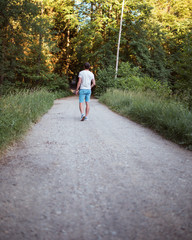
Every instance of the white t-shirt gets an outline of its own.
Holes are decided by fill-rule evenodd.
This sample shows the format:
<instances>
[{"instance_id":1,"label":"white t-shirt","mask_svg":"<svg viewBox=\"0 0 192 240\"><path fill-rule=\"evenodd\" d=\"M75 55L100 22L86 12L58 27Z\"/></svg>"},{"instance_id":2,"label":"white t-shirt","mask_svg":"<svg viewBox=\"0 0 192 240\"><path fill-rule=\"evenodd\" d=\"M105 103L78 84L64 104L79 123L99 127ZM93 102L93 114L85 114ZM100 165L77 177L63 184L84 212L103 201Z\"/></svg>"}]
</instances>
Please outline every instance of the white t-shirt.
<instances>
[{"instance_id":1,"label":"white t-shirt","mask_svg":"<svg viewBox=\"0 0 192 240\"><path fill-rule=\"evenodd\" d=\"M80 77L82 79L80 89L91 89L91 81L94 80L94 74L88 70L84 70L80 72L78 77Z\"/></svg>"}]
</instances>

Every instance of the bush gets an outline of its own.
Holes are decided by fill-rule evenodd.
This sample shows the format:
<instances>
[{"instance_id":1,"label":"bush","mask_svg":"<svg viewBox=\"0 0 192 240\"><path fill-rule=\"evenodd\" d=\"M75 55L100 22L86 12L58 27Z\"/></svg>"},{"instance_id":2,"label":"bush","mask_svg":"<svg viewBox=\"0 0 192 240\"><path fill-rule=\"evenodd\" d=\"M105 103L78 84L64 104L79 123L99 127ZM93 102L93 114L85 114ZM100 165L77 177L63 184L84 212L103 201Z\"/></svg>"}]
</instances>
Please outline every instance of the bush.
<instances>
[{"instance_id":1,"label":"bush","mask_svg":"<svg viewBox=\"0 0 192 240\"><path fill-rule=\"evenodd\" d=\"M57 92L61 93L63 92L65 96L68 92L68 96L70 93L70 89L68 80L66 76L65 75L61 76L55 73L44 73L44 75L42 76L37 76L34 81L29 82L21 81L12 82L5 79L3 83L3 84L0 85L0 95L6 95L10 93L16 93L22 90L27 89L34 89L45 88L50 92Z\"/></svg>"},{"instance_id":2,"label":"bush","mask_svg":"<svg viewBox=\"0 0 192 240\"><path fill-rule=\"evenodd\" d=\"M126 90L135 90L144 91L149 90L154 91L157 95L161 96L163 95L168 97L171 93L171 89L170 88L166 82L162 83L160 81L156 80L155 80L147 75L142 74L138 67L131 67L131 64L128 62L124 63L121 63L119 70L118 77L115 83L115 87L119 89Z\"/></svg>"},{"instance_id":3,"label":"bush","mask_svg":"<svg viewBox=\"0 0 192 240\"><path fill-rule=\"evenodd\" d=\"M158 96L162 96L169 97L172 91L166 82L162 83L160 81L156 80L155 80L147 75L143 74L138 67L134 67L128 62L122 62L120 65L118 72L118 76L116 80L114 77L115 75L115 71L114 67L110 66L107 68L98 70L97 77L96 88L94 94L99 97L100 96L104 93L105 93L108 88L115 88L125 90L134 90L144 91L149 90L155 92Z\"/></svg>"},{"instance_id":4,"label":"bush","mask_svg":"<svg viewBox=\"0 0 192 240\"><path fill-rule=\"evenodd\" d=\"M182 90L182 87L180 91L175 91L174 95L173 96L180 101L182 101L186 106L187 107L191 110L192 110L192 90L190 89L186 90Z\"/></svg>"},{"instance_id":5,"label":"bush","mask_svg":"<svg viewBox=\"0 0 192 240\"><path fill-rule=\"evenodd\" d=\"M110 88L114 87L115 82L114 80L115 72L114 67L110 66L104 69L99 69L96 78L96 86L94 91L94 95L98 97L104 93L105 93L108 88Z\"/></svg>"},{"instance_id":6,"label":"bush","mask_svg":"<svg viewBox=\"0 0 192 240\"><path fill-rule=\"evenodd\" d=\"M57 74L49 74L46 82L45 83L46 88L50 91L52 92L63 91L69 91L69 84L66 76L64 74L62 77Z\"/></svg>"}]
</instances>

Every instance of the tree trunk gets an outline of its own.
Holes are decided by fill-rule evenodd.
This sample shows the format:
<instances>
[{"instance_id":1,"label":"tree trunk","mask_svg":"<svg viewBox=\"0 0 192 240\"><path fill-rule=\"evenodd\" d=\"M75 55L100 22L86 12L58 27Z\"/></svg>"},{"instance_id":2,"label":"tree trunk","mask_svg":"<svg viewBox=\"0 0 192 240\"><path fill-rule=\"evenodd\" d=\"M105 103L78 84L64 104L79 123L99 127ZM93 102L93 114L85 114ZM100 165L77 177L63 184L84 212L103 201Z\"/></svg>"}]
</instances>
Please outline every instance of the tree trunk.
<instances>
[{"instance_id":1,"label":"tree trunk","mask_svg":"<svg viewBox=\"0 0 192 240\"><path fill-rule=\"evenodd\" d=\"M7 36L4 36L7 34L2 34L2 39L3 37L2 42L2 62L0 68L0 85L2 85L4 81L5 75L6 58L5 56L6 56L5 54L6 50L6 46Z\"/></svg>"},{"instance_id":2,"label":"tree trunk","mask_svg":"<svg viewBox=\"0 0 192 240\"><path fill-rule=\"evenodd\" d=\"M68 71L70 63L70 48L69 50L70 46L70 30L68 27L67 34L67 43L66 56L67 60L66 58L66 74L68 78Z\"/></svg>"},{"instance_id":3,"label":"tree trunk","mask_svg":"<svg viewBox=\"0 0 192 240\"><path fill-rule=\"evenodd\" d=\"M124 0L123 1L122 5L121 18L120 24L119 37L117 51L116 65L115 80L117 77L118 70L119 56L120 42L121 38L122 24L123 17L124 5Z\"/></svg>"},{"instance_id":4,"label":"tree trunk","mask_svg":"<svg viewBox=\"0 0 192 240\"><path fill-rule=\"evenodd\" d=\"M40 75L41 64L42 54L42 50L43 36L40 28L39 39L39 47L38 62L39 66L37 74ZM44 11L43 3L41 0L41 18L40 22L41 20L41 26L42 24L42 19Z\"/></svg>"}]
</instances>

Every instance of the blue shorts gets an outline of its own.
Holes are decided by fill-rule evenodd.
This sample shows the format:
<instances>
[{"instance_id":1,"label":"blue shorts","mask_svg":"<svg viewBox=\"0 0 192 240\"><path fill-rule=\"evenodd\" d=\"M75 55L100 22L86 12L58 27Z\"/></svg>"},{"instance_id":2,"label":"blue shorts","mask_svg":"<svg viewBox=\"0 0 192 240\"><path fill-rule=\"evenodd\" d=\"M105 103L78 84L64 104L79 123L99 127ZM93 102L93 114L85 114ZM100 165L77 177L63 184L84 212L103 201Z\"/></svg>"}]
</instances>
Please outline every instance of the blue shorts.
<instances>
[{"instance_id":1,"label":"blue shorts","mask_svg":"<svg viewBox=\"0 0 192 240\"><path fill-rule=\"evenodd\" d=\"M79 92L79 102L82 103L84 102L84 100L87 102L91 101L90 100L91 93L91 89L80 89Z\"/></svg>"}]
</instances>

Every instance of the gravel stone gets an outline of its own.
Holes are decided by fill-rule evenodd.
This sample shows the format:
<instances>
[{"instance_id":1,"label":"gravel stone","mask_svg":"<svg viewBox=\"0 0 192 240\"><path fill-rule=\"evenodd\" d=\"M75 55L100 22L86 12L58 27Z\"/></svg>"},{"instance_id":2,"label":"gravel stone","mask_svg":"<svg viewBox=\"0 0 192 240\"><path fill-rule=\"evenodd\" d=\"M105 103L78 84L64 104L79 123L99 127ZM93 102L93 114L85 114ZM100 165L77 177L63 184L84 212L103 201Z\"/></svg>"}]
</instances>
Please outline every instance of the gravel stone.
<instances>
[{"instance_id":1,"label":"gravel stone","mask_svg":"<svg viewBox=\"0 0 192 240\"><path fill-rule=\"evenodd\" d=\"M91 107L89 120L81 123L77 96L54 101L54 105L28 133L22 140L10 148L0 159L0 240L119 240L192 240L192 153L164 139L150 130L114 113L95 99L91 99Z\"/></svg>"}]
</instances>

